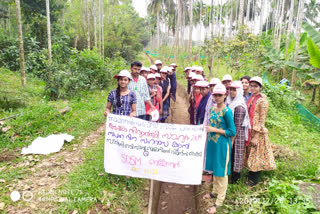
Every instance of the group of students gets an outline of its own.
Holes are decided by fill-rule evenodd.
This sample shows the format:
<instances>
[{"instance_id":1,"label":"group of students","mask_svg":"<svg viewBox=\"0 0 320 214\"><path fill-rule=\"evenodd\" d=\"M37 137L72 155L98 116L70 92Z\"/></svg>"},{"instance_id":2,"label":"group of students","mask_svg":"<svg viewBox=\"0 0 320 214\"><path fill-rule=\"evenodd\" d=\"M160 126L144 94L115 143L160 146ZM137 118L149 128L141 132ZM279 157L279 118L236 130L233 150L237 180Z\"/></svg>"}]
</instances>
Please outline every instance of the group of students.
<instances>
[{"instance_id":1,"label":"group of students","mask_svg":"<svg viewBox=\"0 0 320 214\"><path fill-rule=\"evenodd\" d=\"M170 98L174 101L176 100L176 90L177 84L175 72L177 65L173 63L169 66L162 67L162 63L160 60L156 60L154 65L149 68L142 66L142 63L138 61L133 62L130 69L131 73L127 70L123 70L118 74L113 77L118 80L118 85L117 89L112 90L109 94L105 113L103 114L106 116L110 113L112 107L112 113L122 115L141 118L143 119L153 111L157 111L159 115L157 122L165 122L169 115L170 105Z\"/></svg>"},{"instance_id":2,"label":"group of students","mask_svg":"<svg viewBox=\"0 0 320 214\"><path fill-rule=\"evenodd\" d=\"M268 131L265 126L269 103L266 96L261 91L263 87L262 79L257 76L251 78L247 76L242 77L239 81L234 81L230 75L223 76L222 81L214 77L209 83L204 75L203 68L198 66L184 68L188 83L190 125L204 125L208 134L205 150L204 175L213 177L213 190L208 194L204 195L203 199L216 198L214 206L208 209L208 213L215 213L217 207L222 205L225 198L228 184L228 175L231 175L231 183L238 183L244 165L249 171L246 185L253 186L258 183L261 171L272 170L276 168L271 145L268 138ZM170 99L176 101L176 90L177 84L175 71L177 64L162 67L162 62L158 60L149 68L143 67L141 62L136 61L131 64L131 72L124 70L113 77L118 80L118 87L109 93L105 116L111 112L115 114L136 117L141 117L156 109L160 115L158 122L164 122L169 115Z\"/></svg>"},{"instance_id":3,"label":"group of students","mask_svg":"<svg viewBox=\"0 0 320 214\"><path fill-rule=\"evenodd\" d=\"M261 91L263 87L263 83L261 78L257 76L251 78L248 76L241 77L240 81L234 81L230 75L224 75L221 82L219 78L214 78L209 82L206 80L201 67L188 67L184 70L188 83L190 124L205 125L208 134L205 152L204 171L204 176L212 175L213 179L213 191L203 196L203 199L216 198L215 205L207 210L208 213L215 213L217 207L222 205L226 195L228 180L228 175L232 174L230 183L234 184L239 182L243 165L249 170L248 178L245 184L250 186L254 186L258 183L261 171L277 169L276 167L271 145L268 138L268 131L265 126L269 103L266 96Z\"/></svg>"}]
</instances>

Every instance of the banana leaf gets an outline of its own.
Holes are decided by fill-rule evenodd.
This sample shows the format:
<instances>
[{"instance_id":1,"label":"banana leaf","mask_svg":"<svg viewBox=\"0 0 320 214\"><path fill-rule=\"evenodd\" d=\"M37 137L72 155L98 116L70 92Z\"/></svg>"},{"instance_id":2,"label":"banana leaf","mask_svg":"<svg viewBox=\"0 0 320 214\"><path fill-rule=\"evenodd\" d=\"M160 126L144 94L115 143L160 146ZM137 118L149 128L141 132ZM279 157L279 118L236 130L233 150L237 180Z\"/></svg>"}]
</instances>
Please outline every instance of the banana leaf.
<instances>
[{"instance_id":1,"label":"banana leaf","mask_svg":"<svg viewBox=\"0 0 320 214\"><path fill-rule=\"evenodd\" d=\"M320 44L320 32L319 32L315 29L310 24L306 22L303 22L302 26L304 30L308 33L309 37L312 39L315 44Z\"/></svg>"},{"instance_id":2,"label":"banana leaf","mask_svg":"<svg viewBox=\"0 0 320 214\"><path fill-rule=\"evenodd\" d=\"M310 39L308 39L308 51L310 58L310 64L317 68L320 68L320 51L316 44Z\"/></svg>"}]
</instances>

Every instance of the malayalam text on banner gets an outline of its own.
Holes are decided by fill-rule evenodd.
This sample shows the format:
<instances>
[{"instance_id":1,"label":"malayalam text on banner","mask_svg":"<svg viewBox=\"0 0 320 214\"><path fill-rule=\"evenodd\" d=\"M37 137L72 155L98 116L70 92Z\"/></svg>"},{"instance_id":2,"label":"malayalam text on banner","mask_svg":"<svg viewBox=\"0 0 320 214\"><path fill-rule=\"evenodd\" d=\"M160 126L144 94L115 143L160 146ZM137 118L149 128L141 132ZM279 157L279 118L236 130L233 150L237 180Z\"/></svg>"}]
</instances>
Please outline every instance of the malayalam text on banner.
<instances>
[{"instance_id":1,"label":"malayalam text on banner","mask_svg":"<svg viewBox=\"0 0 320 214\"><path fill-rule=\"evenodd\" d=\"M203 126L183 125L151 122L131 117L108 114L107 118L106 127L104 164L105 172L120 175L126 175L136 177L152 179L160 181L194 185L201 184L204 150L206 139L206 132Z\"/></svg>"}]
</instances>

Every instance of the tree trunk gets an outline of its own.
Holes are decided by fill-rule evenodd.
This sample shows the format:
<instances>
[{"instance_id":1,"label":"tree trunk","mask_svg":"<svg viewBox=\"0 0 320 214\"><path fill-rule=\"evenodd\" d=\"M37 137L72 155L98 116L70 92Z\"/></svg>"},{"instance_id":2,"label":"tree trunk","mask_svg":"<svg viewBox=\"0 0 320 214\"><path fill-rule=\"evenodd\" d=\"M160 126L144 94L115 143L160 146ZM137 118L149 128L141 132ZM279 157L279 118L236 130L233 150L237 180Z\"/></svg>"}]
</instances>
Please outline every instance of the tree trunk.
<instances>
[{"instance_id":1,"label":"tree trunk","mask_svg":"<svg viewBox=\"0 0 320 214\"><path fill-rule=\"evenodd\" d=\"M99 33L98 37L100 38L98 38L99 44L99 54L102 55L102 38L101 23L102 19L101 18L101 0L97 0L99 1L98 10L98 32L99 30L98 35Z\"/></svg>"},{"instance_id":2,"label":"tree trunk","mask_svg":"<svg viewBox=\"0 0 320 214\"><path fill-rule=\"evenodd\" d=\"M104 5L102 2L101 13L102 11L101 16L102 21L101 19L102 23L101 24L101 30L102 34L101 32L102 36L101 34L102 40L102 58L104 61Z\"/></svg>"},{"instance_id":3,"label":"tree trunk","mask_svg":"<svg viewBox=\"0 0 320 214\"><path fill-rule=\"evenodd\" d=\"M192 39L193 23L193 0L190 0L190 4L189 17L190 17L189 24L189 33L188 48L188 53L191 57L192 55Z\"/></svg>"},{"instance_id":4,"label":"tree trunk","mask_svg":"<svg viewBox=\"0 0 320 214\"><path fill-rule=\"evenodd\" d=\"M285 54L287 61L288 59L288 51L290 39L290 35L292 27L292 23L294 8L294 1L291 1L290 11L289 18L289 22L287 27L286 42L286 50Z\"/></svg>"},{"instance_id":5,"label":"tree trunk","mask_svg":"<svg viewBox=\"0 0 320 214\"><path fill-rule=\"evenodd\" d=\"M243 20L244 14L243 16L244 12L244 0L240 0L239 9L239 14L238 23L241 25L243 25Z\"/></svg>"},{"instance_id":6,"label":"tree trunk","mask_svg":"<svg viewBox=\"0 0 320 214\"><path fill-rule=\"evenodd\" d=\"M247 26L249 26L250 16L250 12L251 0L248 0L247 7L246 16L246 20Z\"/></svg>"},{"instance_id":7,"label":"tree trunk","mask_svg":"<svg viewBox=\"0 0 320 214\"><path fill-rule=\"evenodd\" d=\"M220 7L219 22L219 37L221 35L221 31L222 19L222 0L220 0Z\"/></svg>"},{"instance_id":8,"label":"tree trunk","mask_svg":"<svg viewBox=\"0 0 320 214\"><path fill-rule=\"evenodd\" d=\"M315 99L317 86L313 85L313 90L311 102L313 104L315 104Z\"/></svg>"},{"instance_id":9,"label":"tree trunk","mask_svg":"<svg viewBox=\"0 0 320 214\"><path fill-rule=\"evenodd\" d=\"M90 42L90 28L89 17L88 4L88 0L85 0L85 7L86 19L87 35L87 49L90 50L90 45L91 47Z\"/></svg>"},{"instance_id":10,"label":"tree trunk","mask_svg":"<svg viewBox=\"0 0 320 214\"><path fill-rule=\"evenodd\" d=\"M9 11L9 22L8 26L9 32L9 38L11 38L11 6L10 4L8 9Z\"/></svg>"},{"instance_id":11,"label":"tree trunk","mask_svg":"<svg viewBox=\"0 0 320 214\"><path fill-rule=\"evenodd\" d=\"M299 8L298 18L297 23L297 28L296 41L294 57L294 62L297 62L298 58L298 54L300 41L300 37L302 22L304 15L304 11L303 13L304 7L304 0L300 0L299 3L300 3ZM294 85L296 81L296 70L293 70L292 77L292 85L295 89Z\"/></svg>"},{"instance_id":12,"label":"tree trunk","mask_svg":"<svg viewBox=\"0 0 320 214\"><path fill-rule=\"evenodd\" d=\"M47 24L47 28L48 44L48 60L49 66L52 62L52 58L51 41L51 28L50 17L50 13L49 0L46 0L46 8ZM49 75L49 79L51 79L52 75L50 71Z\"/></svg>"},{"instance_id":13,"label":"tree trunk","mask_svg":"<svg viewBox=\"0 0 320 214\"><path fill-rule=\"evenodd\" d=\"M74 42L73 46L76 50L77 49L78 37L79 39L78 35L75 35L74 38Z\"/></svg>"},{"instance_id":14,"label":"tree trunk","mask_svg":"<svg viewBox=\"0 0 320 214\"><path fill-rule=\"evenodd\" d=\"M233 0L231 0L229 1L230 5L230 36L233 37Z\"/></svg>"},{"instance_id":15,"label":"tree trunk","mask_svg":"<svg viewBox=\"0 0 320 214\"><path fill-rule=\"evenodd\" d=\"M157 15L156 13L157 17L157 37L158 35L157 47L159 50L160 46L160 11L157 11Z\"/></svg>"},{"instance_id":16,"label":"tree trunk","mask_svg":"<svg viewBox=\"0 0 320 214\"><path fill-rule=\"evenodd\" d=\"M209 18L210 22L209 26L211 26L210 33L211 37L213 37L213 0L211 0L210 9L210 20Z\"/></svg>"},{"instance_id":17,"label":"tree trunk","mask_svg":"<svg viewBox=\"0 0 320 214\"><path fill-rule=\"evenodd\" d=\"M92 13L94 24L94 47L96 51L97 49L97 28L96 15L95 0L92 0L92 8L93 6L92 11L93 11Z\"/></svg>"},{"instance_id":18,"label":"tree trunk","mask_svg":"<svg viewBox=\"0 0 320 214\"><path fill-rule=\"evenodd\" d=\"M281 15L280 14L279 26L279 30L277 44L276 49L279 50L280 50L281 37L282 31L282 27L284 12L285 0L282 0Z\"/></svg>"},{"instance_id":19,"label":"tree trunk","mask_svg":"<svg viewBox=\"0 0 320 214\"><path fill-rule=\"evenodd\" d=\"M260 20L259 35L262 35L263 22L263 18L266 4L265 6L265 0L261 0L261 9Z\"/></svg>"},{"instance_id":20,"label":"tree trunk","mask_svg":"<svg viewBox=\"0 0 320 214\"><path fill-rule=\"evenodd\" d=\"M198 49L198 60L200 65L200 60L201 50L200 46L201 48L201 35L202 31L201 33L202 27L201 17L202 9L202 5L203 5L202 1L200 1L200 5L199 18L199 23L200 27L199 34Z\"/></svg>"},{"instance_id":21,"label":"tree trunk","mask_svg":"<svg viewBox=\"0 0 320 214\"><path fill-rule=\"evenodd\" d=\"M24 55L23 38L22 32L21 17L20 0L15 0L16 13L17 19L18 38L19 42L19 49L20 63L21 81L22 86L25 86L26 82L25 72L24 61Z\"/></svg>"}]
</instances>

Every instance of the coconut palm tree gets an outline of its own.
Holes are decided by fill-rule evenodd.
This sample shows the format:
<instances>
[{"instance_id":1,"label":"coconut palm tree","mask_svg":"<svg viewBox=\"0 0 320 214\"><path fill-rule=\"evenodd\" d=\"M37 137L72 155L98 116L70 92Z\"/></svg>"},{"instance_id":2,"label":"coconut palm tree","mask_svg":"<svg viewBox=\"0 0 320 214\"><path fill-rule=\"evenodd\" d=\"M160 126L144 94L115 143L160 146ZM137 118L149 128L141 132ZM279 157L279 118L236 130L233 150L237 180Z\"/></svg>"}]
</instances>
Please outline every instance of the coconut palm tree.
<instances>
[{"instance_id":1,"label":"coconut palm tree","mask_svg":"<svg viewBox=\"0 0 320 214\"><path fill-rule=\"evenodd\" d=\"M21 78L21 82L22 86L25 86L26 82L25 72L24 57L23 39L22 30L21 19L21 15L20 0L15 0L16 15L17 19L18 36L19 46L20 65Z\"/></svg>"},{"instance_id":2,"label":"coconut palm tree","mask_svg":"<svg viewBox=\"0 0 320 214\"><path fill-rule=\"evenodd\" d=\"M300 0L299 3L298 15L297 20L296 40L294 56L294 62L297 62L298 58L298 54L300 41L300 35L301 31L302 21L304 17L304 4L305 0ZM292 83L293 87L296 80L296 72L297 71L293 70L292 77Z\"/></svg>"}]
</instances>

